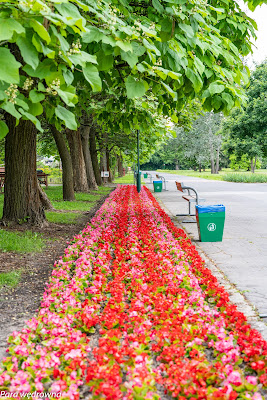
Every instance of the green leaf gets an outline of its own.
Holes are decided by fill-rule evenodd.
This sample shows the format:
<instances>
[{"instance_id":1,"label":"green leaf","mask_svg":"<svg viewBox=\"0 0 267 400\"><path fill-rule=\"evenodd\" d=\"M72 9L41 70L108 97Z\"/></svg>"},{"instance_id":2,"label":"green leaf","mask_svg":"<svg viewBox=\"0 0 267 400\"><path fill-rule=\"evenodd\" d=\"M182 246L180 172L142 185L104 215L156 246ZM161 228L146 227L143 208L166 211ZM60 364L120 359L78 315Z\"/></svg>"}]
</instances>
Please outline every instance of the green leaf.
<instances>
[{"instance_id":1,"label":"green leaf","mask_svg":"<svg viewBox=\"0 0 267 400\"><path fill-rule=\"evenodd\" d=\"M43 108L41 104L39 103L29 103L29 114L30 112L33 116L37 116L42 114L43 112Z\"/></svg>"},{"instance_id":2,"label":"green leaf","mask_svg":"<svg viewBox=\"0 0 267 400\"><path fill-rule=\"evenodd\" d=\"M147 39L143 39L143 43L146 48L154 52L156 55L161 56L161 54L159 50L157 48L151 41L152 40L148 41Z\"/></svg>"},{"instance_id":3,"label":"green leaf","mask_svg":"<svg viewBox=\"0 0 267 400\"><path fill-rule=\"evenodd\" d=\"M6 82L16 84L14 83L19 83L20 78L19 77L19 69L21 65L20 63L16 61L15 57L10 53L9 49L5 48L0 48L0 74L1 80L5 81Z\"/></svg>"},{"instance_id":4,"label":"green leaf","mask_svg":"<svg viewBox=\"0 0 267 400\"><path fill-rule=\"evenodd\" d=\"M32 103L38 103L43 100L45 99L45 95L42 93L38 92L35 90L31 90L29 94L29 97Z\"/></svg>"},{"instance_id":5,"label":"green leaf","mask_svg":"<svg viewBox=\"0 0 267 400\"><path fill-rule=\"evenodd\" d=\"M161 14L163 13L164 9L164 8L160 3L158 0L152 0L153 7Z\"/></svg>"},{"instance_id":6,"label":"green leaf","mask_svg":"<svg viewBox=\"0 0 267 400\"><path fill-rule=\"evenodd\" d=\"M34 70L36 69L39 63L39 60L38 53L35 47L32 43L31 41L27 40L27 38L20 36L17 40L16 42L20 50L22 56L25 62L26 63L30 65Z\"/></svg>"},{"instance_id":7,"label":"green leaf","mask_svg":"<svg viewBox=\"0 0 267 400\"><path fill-rule=\"evenodd\" d=\"M82 53L74 54L68 56L69 60L75 65L79 65L84 66L88 62L92 63L97 64L97 61L96 56L91 55L85 52L80 52Z\"/></svg>"},{"instance_id":8,"label":"green leaf","mask_svg":"<svg viewBox=\"0 0 267 400\"><path fill-rule=\"evenodd\" d=\"M106 71L112 69L114 60L112 55L106 55L103 50L100 50L97 54L98 70L101 71Z\"/></svg>"},{"instance_id":9,"label":"green leaf","mask_svg":"<svg viewBox=\"0 0 267 400\"><path fill-rule=\"evenodd\" d=\"M86 65L82 67L83 73L86 79L90 84L94 93L95 92L101 91L102 87L102 82L99 76L99 73L97 67L89 63L86 63Z\"/></svg>"},{"instance_id":10,"label":"green leaf","mask_svg":"<svg viewBox=\"0 0 267 400\"><path fill-rule=\"evenodd\" d=\"M78 102L78 98L75 93L71 93L67 91L64 91L60 89L56 89L60 97L68 106L72 107Z\"/></svg>"},{"instance_id":11,"label":"green leaf","mask_svg":"<svg viewBox=\"0 0 267 400\"><path fill-rule=\"evenodd\" d=\"M188 25L183 23L179 23L179 28L180 28L185 32L187 36L191 38L194 37L194 32L191 26L192 25Z\"/></svg>"},{"instance_id":12,"label":"green leaf","mask_svg":"<svg viewBox=\"0 0 267 400\"><path fill-rule=\"evenodd\" d=\"M59 105L58 105L55 110L55 112L56 116L64 122L66 127L72 130L76 130L77 128L77 124L75 119L75 115L71 112L63 107Z\"/></svg>"},{"instance_id":13,"label":"green leaf","mask_svg":"<svg viewBox=\"0 0 267 400\"><path fill-rule=\"evenodd\" d=\"M125 82L126 87L127 95L128 98L141 97L144 95L148 88L148 85L146 81L142 80L137 81L133 76L128 76Z\"/></svg>"},{"instance_id":14,"label":"green leaf","mask_svg":"<svg viewBox=\"0 0 267 400\"><path fill-rule=\"evenodd\" d=\"M0 140L4 138L7 134L9 130L7 126L4 121L1 121L0 119Z\"/></svg>"},{"instance_id":15,"label":"green leaf","mask_svg":"<svg viewBox=\"0 0 267 400\"><path fill-rule=\"evenodd\" d=\"M131 53L133 50L131 43L127 42L125 42L118 40L117 42L116 40L116 45L121 49L126 52L130 51Z\"/></svg>"},{"instance_id":16,"label":"green leaf","mask_svg":"<svg viewBox=\"0 0 267 400\"><path fill-rule=\"evenodd\" d=\"M169 75L172 79L176 80L180 80L181 76L183 76L179 73L173 72L174 71L169 71L168 73L168 77Z\"/></svg>"},{"instance_id":17,"label":"green leaf","mask_svg":"<svg viewBox=\"0 0 267 400\"><path fill-rule=\"evenodd\" d=\"M43 130L41 126L40 121L33 115L25 111L21 108L19 108L19 110L21 113L25 118L26 119L32 121L36 127L40 132L43 132Z\"/></svg>"},{"instance_id":18,"label":"green leaf","mask_svg":"<svg viewBox=\"0 0 267 400\"><path fill-rule=\"evenodd\" d=\"M203 85L202 81L199 75L191 69L189 68L187 68L185 72L185 74L190 81L192 82L195 92L199 92Z\"/></svg>"},{"instance_id":19,"label":"green leaf","mask_svg":"<svg viewBox=\"0 0 267 400\"><path fill-rule=\"evenodd\" d=\"M172 97L174 100L177 100L177 93L172 90L171 87L163 82L161 82L162 85Z\"/></svg>"},{"instance_id":20,"label":"green leaf","mask_svg":"<svg viewBox=\"0 0 267 400\"><path fill-rule=\"evenodd\" d=\"M41 38L46 41L47 44L49 44L51 40L50 36L44 26L35 19L31 19L29 23L30 25L40 37Z\"/></svg>"},{"instance_id":21,"label":"green leaf","mask_svg":"<svg viewBox=\"0 0 267 400\"><path fill-rule=\"evenodd\" d=\"M83 28L83 22L85 22L85 20L80 13L78 8L73 4L69 2L62 2L62 4L56 4L55 6L61 15L63 15L68 20L68 24L73 25L75 24L77 26L81 29Z\"/></svg>"},{"instance_id":22,"label":"green leaf","mask_svg":"<svg viewBox=\"0 0 267 400\"><path fill-rule=\"evenodd\" d=\"M86 28L86 32L84 33L82 37L82 41L85 43L98 42L102 40L105 36L99 29L93 26L91 26Z\"/></svg>"},{"instance_id":23,"label":"green leaf","mask_svg":"<svg viewBox=\"0 0 267 400\"><path fill-rule=\"evenodd\" d=\"M17 119L20 119L21 118L21 114L17 111L15 106L13 106L15 105L9 102L7 102L0 107L3 109L13 116Z\"/></svg>"},{"instance_id":24,"label":"green leaf","mask_svg":"<svg viewBox=\"0 0 267 400\"><path fill-rule=\"evenodd\" d=\"M205 70L205 67L201 60L197 57L194 57L194 62L197 69L200 75L202 75Z\"/></svg>"},{"instance_id":25,"label":"green leaf","mask_svg":"<svg viewBox=\"0 0 267 400\"><path fill-rule=\"evenodd\" d=\"M136 54L134 53L127 52L121 51L121 56L122 60L126 61L130 66L132 69L138 62L138 58Z\"/></svg>"},{"instance_id":26,"label":"green leaf","mask_svg":"<svg viewBox=\"0 0 267 400\"><path fill-rule=\"evenodd\" d=\"M143 55L146 51L145 47L138 43L137 42L133 42L132 44L133 52L137 57L139 57Z\"/></svg>"},{"instance_id":27,"label":"green leaf","mask_svg":"<svg viewBox=\"0 0 267 400\"><path fill-rule=\"evenodd\" d=\"M55 63L51 60L50 59L46 59L42 62L41 62L35 70L29 65L25 65L23 68L24 71L29 75L33 77L38 77L36 78L43 79L49 77L54 73L57 71ZM57 74L58 76L58 71Z\"/></svg>"},{"instance_id":28,"label":"green leaf","mask_svg":"<svg viewBox=\"0 0 267 400\"><path fill-rule=\"evenodd\" d=\"M51 28L54 34L58 39L60 43L60 47L63 52L67 52L68 51L70 46L69 45L69 44L65 38L58 32L56 28L52 25Z\"/></svg>"},{"instance_id":29,"label":"green leaf","mask_svg":"<svg viewBox=\"0 0 267 400\"><path fill-rule=\"evenodd\" d=\"M10 18L0 18L0 41L6 40L10 40L12 37L14 32L21 34L25 32L25 30L23 26L18 22L14 19Z\"/></svg>"},{"instance_id":30,"label":"green leaf","mask_svg":"<svg viewBox=\"0 0 267 400\"><path fill-rule=\"evenodd\" d=\"M219 84L215 82L213 82L213 84L212 82L208 88L209 91L211 95L215 95L214 94L223 92L225 88L224 85Z\"/></svg>"},{"instance_id":31,"label":"green leaf","mask_svg":"<svg viewBox=\"0 0 267 400\"><path fill-rule=\"evenodd\" d=\"M74 75L73 74L70 70L67 70L62 72L63 74L63 75L66 85L71 85L71 83L72 83L74 79Z\"/></svg>"},{"instance_id":32,"label":"green leaf","mask_svg":"<svg viewBox=\"0 0 267 400\"><path fill-rule=\"evenodd\" d=\"M231 95L227 93L222 93L222 95L221 95L223 99L227 104L227 109L230 110L232 109L234 105L234 101Z\"/></svg>"},{"instance_id":33,"label":"green leaf","mask_svg":"<svg viewBox=\"0 0 267 400\"><path fill-rule=\"evenodd\" d=\"M18 95L22 97L23 98L17 97L16 100L16 105L21 107L25 110L28 111L29 109L29 108L28 104L22 99L26 99L22 94Z\"/></svg>"},{"instance_id":34,"label":"green leaf","mask_svg":"<svg viewBox=\"0 0 267 400\"><path fill-rule=\"evenodd\" d=\"M178 119L177 115L173 114L171 117L171 118L174 123L178 123Z\"/></svg>"}]
</instances>

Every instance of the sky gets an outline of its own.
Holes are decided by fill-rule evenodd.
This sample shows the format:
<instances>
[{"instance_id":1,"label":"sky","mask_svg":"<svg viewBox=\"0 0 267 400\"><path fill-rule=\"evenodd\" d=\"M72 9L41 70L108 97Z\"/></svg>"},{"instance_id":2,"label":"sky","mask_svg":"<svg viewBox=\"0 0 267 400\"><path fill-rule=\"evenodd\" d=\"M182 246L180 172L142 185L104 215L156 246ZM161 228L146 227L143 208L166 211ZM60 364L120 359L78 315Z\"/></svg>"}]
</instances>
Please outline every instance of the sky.
<instances>
[{"instance_id":1,"label":"sky","mask_svg":"<svg viewBox=\"0 0 267 400\"><path fill-rule=\"evenodd\" d=\"M253 69L253 62L260 63L264 61L267 57L267 4L261 5L263 6L258 6L254 12L251 12L246 5L240 3L242 1L238 1L241 7L246 13L247 15L255 20L258 26L258 31L256 32L257 36L257 40L252 42L254 42L256 46L254 49L253 54L246 57L246 60L249 67Z\"/></svg>"}]
</instances>

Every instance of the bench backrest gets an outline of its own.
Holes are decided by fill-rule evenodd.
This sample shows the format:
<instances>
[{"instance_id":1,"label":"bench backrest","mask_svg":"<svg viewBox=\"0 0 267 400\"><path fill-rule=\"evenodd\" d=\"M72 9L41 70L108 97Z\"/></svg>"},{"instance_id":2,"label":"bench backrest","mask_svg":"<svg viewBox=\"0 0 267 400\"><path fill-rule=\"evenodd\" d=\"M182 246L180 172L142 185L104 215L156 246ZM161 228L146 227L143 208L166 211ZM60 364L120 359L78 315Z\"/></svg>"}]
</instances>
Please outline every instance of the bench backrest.
<instances>
[{"instance_id":1,"label":"bench backrest","mask_svg":"<svg viewBox=\"0 0 267 400\"><path fill-rule=\"evenodd\" d=\"M184 185L180 182L175 181L177 190L182 191L180 192L184 192L183 186Z\"/></svg>"}]
</instances>

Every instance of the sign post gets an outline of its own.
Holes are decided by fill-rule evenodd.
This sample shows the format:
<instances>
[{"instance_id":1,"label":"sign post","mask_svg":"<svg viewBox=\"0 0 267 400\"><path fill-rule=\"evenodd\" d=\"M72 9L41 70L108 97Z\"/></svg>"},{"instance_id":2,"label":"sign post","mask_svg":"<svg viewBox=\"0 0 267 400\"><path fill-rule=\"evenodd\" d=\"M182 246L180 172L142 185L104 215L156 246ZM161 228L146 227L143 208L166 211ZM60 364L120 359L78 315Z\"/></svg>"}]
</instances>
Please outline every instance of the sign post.
<instances>
[{"instance_id":1,"label":"sign post","mask_svg":"<svg viewBox=\"0 0 267 400\"><path fill-rule=\"evenodd\" d=\"M107 179L109 176L109 171L101 171L101 177L103 178L104 182L105 184L107 180Z\"/></svg>"}]
</instances>

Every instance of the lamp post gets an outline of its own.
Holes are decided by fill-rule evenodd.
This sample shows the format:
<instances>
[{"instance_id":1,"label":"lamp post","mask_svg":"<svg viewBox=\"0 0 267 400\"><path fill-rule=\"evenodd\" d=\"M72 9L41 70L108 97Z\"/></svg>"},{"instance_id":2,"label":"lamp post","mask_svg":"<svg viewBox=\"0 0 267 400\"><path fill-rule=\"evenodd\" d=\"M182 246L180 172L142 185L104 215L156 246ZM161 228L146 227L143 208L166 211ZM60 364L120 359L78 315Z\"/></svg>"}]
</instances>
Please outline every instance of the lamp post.
<instances>
[{"instance_id":1,"label":"lamp post","mask_svg":"<svg viewBox=\"0 0 267 400\"><path fill-rule=\"evenodd\" d=\"M141 182L140 165L140 154L139 137L139 130L137 130L137 174L136 181L137 185L136 185L138 193L140 193L141 189Z\"/></svg>"}]
</instances>

